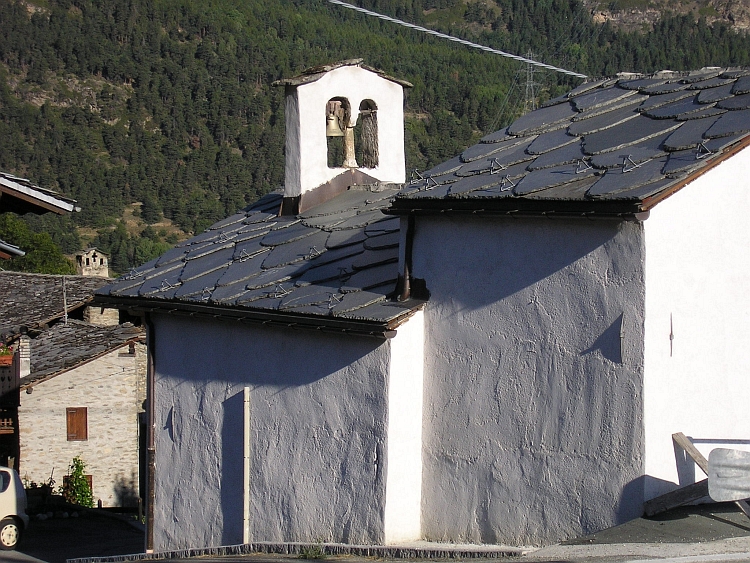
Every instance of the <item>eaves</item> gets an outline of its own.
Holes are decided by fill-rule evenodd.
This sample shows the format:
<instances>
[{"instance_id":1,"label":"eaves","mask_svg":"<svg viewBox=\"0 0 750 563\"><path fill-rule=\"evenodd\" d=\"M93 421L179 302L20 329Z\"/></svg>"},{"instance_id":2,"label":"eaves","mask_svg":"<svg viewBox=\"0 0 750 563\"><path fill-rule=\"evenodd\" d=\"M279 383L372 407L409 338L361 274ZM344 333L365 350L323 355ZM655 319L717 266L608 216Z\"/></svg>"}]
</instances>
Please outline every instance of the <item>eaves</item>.
<instances>
[{"instance_id":1,"label":"eaves","mask_svg":"<svg viewBox=\"0 0 750 563\"><path fill-rule=\"evenodd\" d=\"M345 334L383 339L394 338L397 327L404 323L418 310L423 306L424 301L412 300L400 315L387 321L303 314L284 311L266 310L220 306L196 302L162 301L150 299L96 295L95 303L127 309L132 314L160 314L186 316L198 319L211 319L289 329L315 330L321 332Z\"/></svg>"}]
</instances>

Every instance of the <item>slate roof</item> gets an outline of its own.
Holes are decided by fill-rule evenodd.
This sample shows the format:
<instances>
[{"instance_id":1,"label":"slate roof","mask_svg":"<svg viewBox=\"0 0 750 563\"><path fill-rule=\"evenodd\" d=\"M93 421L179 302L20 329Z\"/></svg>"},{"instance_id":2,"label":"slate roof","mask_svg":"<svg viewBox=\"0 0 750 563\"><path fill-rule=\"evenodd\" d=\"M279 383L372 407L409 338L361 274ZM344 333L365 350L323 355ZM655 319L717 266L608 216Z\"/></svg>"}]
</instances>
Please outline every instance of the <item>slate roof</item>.
<instances>
[{"instance_id":1,"label":"slate roof","mask_svg":"<svg viewBox=\"0 0 750 563\"><path fill-rule=\"evenodd\" d=\"M0 275L0 335L5 335L6 340L19 334L22 325L31 330L38 329L51 322L64 316L63 276L36 274L2 271ZM107 278L79 276L64 276L67 307L69 312L92 301L94 292L111 281Z\"/></svg>"},{"instance_id":2,"label":"slate roof","mask_svg":"<svg viewBox=\"0 0 750 563\"><path fill-rule=\"evenodd\" d=\"M0 212L13 212L18 214L33 213L42 214L50 211L60 214L81 210L75 204L75 200L65 197L54 191L40 187L25 179L0 171Z\"/></svg>"},{"instance_id":3,"label":"slate roof","mask_svg":"<svg viewBox=\"0 0 750 563\"><path fill-rule=\"evenodd\" d=\"M67 324L59 323L47 330L31 341L31 364L30 375L21 378L21 390L26 389L76 367L84 364L133 342L145 340L145 331L128 323L111 326L98 326L75 320L68 320Z\"/></svg>"},{"instance_id":4,"label":"slate roof","mask_svg":"<svg viewBox=\"0 0 750 563\"><path fill-rule=\"evenodd\" d=\"M580 215L584 214L631 215L646 211L701 173L748 144L750 131L750 69L707 68L689 73L663 72L648 76L624 75L617 78L587 83L523 116L505 129L488 135L460 155L415 177L397 197L391 210L395 213L445 211L483 211L499 213Z\"/></svg>"},{"instance_id":5,"label":"slate roof","mask_svg":"<svg viewBox=\"0 0 750 563\"><path fill-rule=\"evenodd\" d=\"M228 315L285 326L309 326L381 336L422 303L413 300L401 303L389 299L395 292L398 278L399 218L382 213L402 186L388 183L369 186L354 186L331 200L296 216L278 216L283 195L279 193L268 195L244 211L217 223L204 232L180 244L160 257L138 268L97 292L97 300L147 310L165 309L203 312L215 316Z\"/></svg>"},{"instance_id":6,"label":"slate roof","mask_svg":"<svg viewBox=\"0 0 750 563\"><path fill-rule=\"evenodd\" d=\"M299 75L294 77L278 80L272 83L273 86L297 86L317 81L327 73L338 68L349 66L357 66L375 73L388 80L408 88L413 87L412 83L387 75L382 71L364 64L362 58L356 58L329 64L314 66L305 70Z\"/></svg>"},{"instance_id":7,"label":"slate roof","mask_svg":"<svg viewBox=\"0 0 750 563\"><path fill-rule=\"evenodd\" d=\"M609 215L629 218L647 210L694 177L746 145L750 131L750 70L705 69L691 73L664 72L649 76L624 76L585 84L521 118L505 129L488 135L455 158L437 166L405 185L382 184L350 187L348 191L297 216L278 216L283 194L270 194L244 211L222 221L97 292L97 301L144 311L184 312L288 326L338 330L384 336L423 304L413 298L400 303L394 298L399 277L398 260L401 237L398 214L416 212L485 212L507 214Z\"/></svg>"}]
</instances>

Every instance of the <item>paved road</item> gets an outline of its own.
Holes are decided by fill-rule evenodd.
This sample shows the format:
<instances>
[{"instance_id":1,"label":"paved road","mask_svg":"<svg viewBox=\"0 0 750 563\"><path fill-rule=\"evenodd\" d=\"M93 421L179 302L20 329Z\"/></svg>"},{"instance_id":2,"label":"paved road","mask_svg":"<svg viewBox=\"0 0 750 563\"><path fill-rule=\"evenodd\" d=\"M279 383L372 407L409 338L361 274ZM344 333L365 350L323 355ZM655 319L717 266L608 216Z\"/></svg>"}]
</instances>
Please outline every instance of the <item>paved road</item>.
<instances>
[{"instance_id":1,"label":"paved road","mask_svg":"<svg viewBox=\"0 0 750 563\"><path fill-rule=\"evenodd\" d=\"M43 521L32 520L31 525L22 539L17 552L12 555L5 555L13 552L0 552L0 563L20 561L30 563L65 563L66 559L130 554L144 552L144 533L128 523L108 515L94 512L84 513L80 518L55 518Z\"/></svg>"},{"instance_id":2,"label":"paved road","mask_svg":"<svg viewBox=\"0 0 750 563\"><path fill-rule=\"evenodd\" d=\"M727 563L750 562L750 521L731 505L711 505L678 509L658 519L639 519L597 534L541 549L524 557L503 559L501 563L648 563L657 559L666 563ZM36 521L22 541L19 552L0 553L0 563L65 563L66 559L143 553L144 537L142 530L136 530L129 524L94 511L79 519L54 519L41 522ZM256 556L205 557L179 560L173 559L168 563L299 563L300 559L287 556ZM326 563L373 563L377 560L357 557L326 557ZM377 563L388 563L381 559Z\"/></svg>"}]
</instances>

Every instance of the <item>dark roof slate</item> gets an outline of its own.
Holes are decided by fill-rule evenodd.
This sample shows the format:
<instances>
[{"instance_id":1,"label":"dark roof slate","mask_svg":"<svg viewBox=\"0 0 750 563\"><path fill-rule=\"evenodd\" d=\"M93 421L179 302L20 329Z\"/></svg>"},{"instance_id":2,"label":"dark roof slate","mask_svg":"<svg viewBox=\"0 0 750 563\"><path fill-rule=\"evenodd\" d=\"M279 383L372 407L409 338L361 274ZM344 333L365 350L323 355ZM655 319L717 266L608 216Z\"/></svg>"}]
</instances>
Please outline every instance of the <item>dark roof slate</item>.
<instances>
[{"instance_id":1,"label":"dark roof slate","mask_svg":"<svg viewBox=\"0 0 750 563\"><path fill-rule=\"evenodd\" d=\"M629 215L648 209L681 185L688 176L707 168L729 148L748 141L750 130L750 75L747 69L706 68L690 73L664 72L649 76L628 76L586 84L525 115L505 129L486 136L476 145L465 150L461 158L416 175L395 199L390 211L397 214L412 210L469 211L588 214Z\"/></svg>"},{"instance_id":2,"label":"dark roof slate","mask_svg":"<svg viewBox=\"0 0 750 563\"><path fill-rule=\"evenodd\" d=\"M399 218L383 213L400 189L401 185L380 184L369 186L353 186L338 196L297 216L277 216L282 194L269 194L244 211L218 223L155 260L134 270L97 292L99 299L126 303L136 301L143 307L163 308L177 305L199 309L269 312L303 315L325 325L326 319L389 322L409 314L419 303L412 301L394 304L386 309L370 309L393 297L398 277Z\"/></svg>"},{"instance_id":3,"label":"dark roof slate","mask_svg":"<svg viewBox=\"0 0 750 563\"><path fill-rule=\"evenodd\" d=\"M145 340L145 330L128 323L111 326L98 326L74 320L68 320L67 324L58 323L31 341L31 374L21 379L21 389L28 388L115 350L132 342Z\"/></svg>"},{"instance_id":4,"label":"dark roof slate","mask_svg":"<svg viewBox=\"0 0 750 563\"><path fill-rule=\"evenodd\" d=\"M67 276L36 274L2 271L0 275L0 333L9 338L19 335L22 325L31 330L39 329L48 323L64 316L64 304L66 300L69 312L87 304L92 301L94 292L112 280L108 278L85 276ZM63 295L63 277L65 281L65 299Z\"/></svg>"}]
</instances>

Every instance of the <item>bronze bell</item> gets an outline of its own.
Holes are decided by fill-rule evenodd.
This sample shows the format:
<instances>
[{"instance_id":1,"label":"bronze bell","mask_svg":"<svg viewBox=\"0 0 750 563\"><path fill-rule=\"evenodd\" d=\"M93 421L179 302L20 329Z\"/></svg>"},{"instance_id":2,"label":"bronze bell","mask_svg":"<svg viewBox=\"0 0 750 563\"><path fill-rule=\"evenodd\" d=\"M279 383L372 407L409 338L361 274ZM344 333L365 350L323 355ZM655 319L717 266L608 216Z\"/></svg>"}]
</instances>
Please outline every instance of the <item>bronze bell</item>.
<instances>
[{"instance_id":1,"label":"bronze bell","mask_svg":"<svg viewBox=\"0 0 750 563\"><path fill-rule=\"evenodd\" d=\"M344 133L340 127L338 117L335 115L327 115L326 132L326 137L343 137Z\"/></svg>"}]
</instances>

